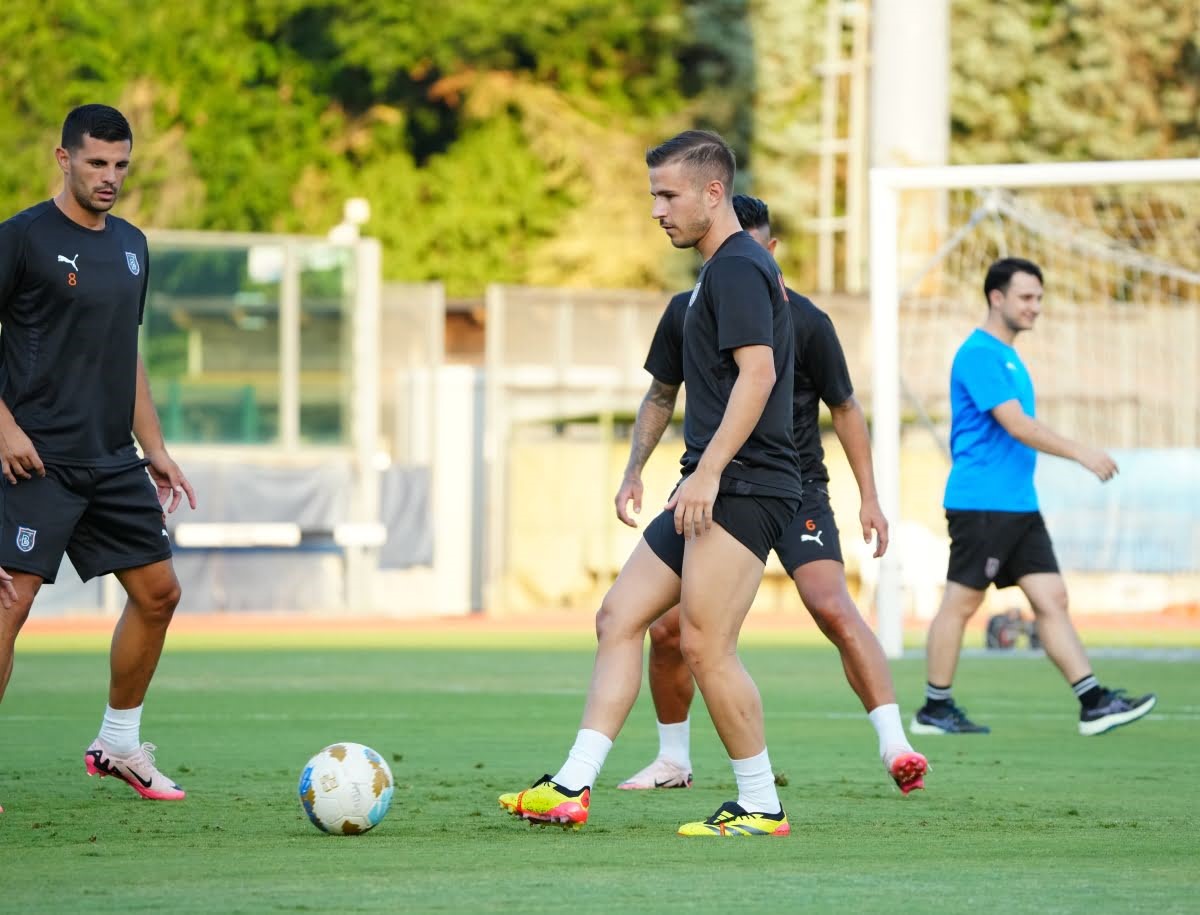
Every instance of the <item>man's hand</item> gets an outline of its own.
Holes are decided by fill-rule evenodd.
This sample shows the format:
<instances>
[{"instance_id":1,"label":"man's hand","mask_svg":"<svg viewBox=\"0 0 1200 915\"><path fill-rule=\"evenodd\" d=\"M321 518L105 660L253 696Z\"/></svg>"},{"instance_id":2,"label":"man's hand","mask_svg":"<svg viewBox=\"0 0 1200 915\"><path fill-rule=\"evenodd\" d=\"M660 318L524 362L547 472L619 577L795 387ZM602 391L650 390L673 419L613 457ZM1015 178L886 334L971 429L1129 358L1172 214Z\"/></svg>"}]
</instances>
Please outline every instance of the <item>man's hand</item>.
<instances>
[{"instance_id":1,"label":"man's hand","mask_svg":"<svg viewBox=\"0 0 1200 915\"><path fill-rule=\"evenodd\" d=\"M14 422L5 424L0 430L0 469L10 484L16 485L19 479L31 480L33 473L44 478L45 468L36 450L28 436Z\"/></svg>"},{"instance_id":2,"label":"man's hand","mask_svg":"<svg viewBox=\"0 0 1200 915\"><path fill-rule=\"evenodd\" d=\"M192 487L174 460L170 458L166 451L149 452L145 455L149 462L150 475L157 489L158 499L167 514L174 512L185 494L190 506L194 511L197 504L195 495Z\"/></svg>"},{"instance_id":3,"label":"man's hand","mask_svg":"<svg viewBox=\"0 0 1200 915\"><path fill-rule=\"evenodd\" d=\"M862 502L859 516L863 534L864 543L871 544L873 532L877 537L873 558L879 558L883 556L887 549L889 541L889 525L876 498Z\"/></svg>"},{"instance_id":4,"label":"man's hand","mask_svg":"<svg viewBox=\"0 0 1200 915\"><path fill-rule=\"evenodd\" d=\"M628 504L632 499L633 505L633 512L640 514L642 505L643 485L640 477L627 475L624 478L615 499L617 517L626 525L634 528L638 526L637 521L628 514Z\"/></svg>"},{"instance_id":5,"label":"man's hand","mask_svg":"<svg viewBox=\"0 0 1200 915\"><path fill-rule=\"evenodd\" d=\"M680 483L666 505L664 510L673 511L676 532L683 535L686 540L693 540L712 528L713 520L713 507L718 493L720 477L707 475L703 470L697 469Z\"/></svg>"},{"instance_id":6,"label":"man's hand","mask_svg":"<svg viewBox=\"0 0 1200 915\"><path fill-rule=\"evenodd\" d=\"M11 608L17 601L17 594L13 582L12 575L0 567L0 603L6 610Z\"/></svg>"},{"instance_id":7,"label":"man's hand","mask_svg":"<svg viewBox=\"0 0 1200 915\"><path fill-rule=\"evenodd\" d=\"M1077 458L1078 463L1093 473L1103 482L1107 482L1118 473L1118 466L1111 456L1096 448L1084 447Z\"/></svg>"}]
</instances>

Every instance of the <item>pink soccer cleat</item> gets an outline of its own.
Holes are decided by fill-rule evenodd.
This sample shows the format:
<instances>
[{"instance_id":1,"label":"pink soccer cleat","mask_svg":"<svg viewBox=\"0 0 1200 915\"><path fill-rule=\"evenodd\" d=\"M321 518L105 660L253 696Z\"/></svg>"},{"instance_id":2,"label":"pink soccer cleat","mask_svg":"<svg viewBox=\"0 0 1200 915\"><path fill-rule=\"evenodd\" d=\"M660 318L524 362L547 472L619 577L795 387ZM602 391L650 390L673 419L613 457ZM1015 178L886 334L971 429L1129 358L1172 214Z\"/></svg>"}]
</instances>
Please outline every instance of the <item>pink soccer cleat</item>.
<instances>
[{"instance_id":1,"label":"pink soccer cleat","mask_svg":"<svg viewBox=\"0 0 1200 915\"><path fill-rule=\"evenodd\" d=\"M186 792L156 768L152 752L157 749L153 744L143 743L138 749L127 755L112 754L97 737L85 754L84 759L88 775L105 777L114 776L126 782L143 798L154 800L183 800Z\"/></svg>"},{"instance_id":2,"label":"pink soccer cleat","mask_svg":"<svg viewBox=\"0 0 1200 915\"><path fill-rule=\"evenodd\" d=\"M906 795L916 789L924 789L923 778L929 768L927 759L921 754L910 749L895 754L886 760L886 767L902 794Z\"/></svg>"}]
</instances>

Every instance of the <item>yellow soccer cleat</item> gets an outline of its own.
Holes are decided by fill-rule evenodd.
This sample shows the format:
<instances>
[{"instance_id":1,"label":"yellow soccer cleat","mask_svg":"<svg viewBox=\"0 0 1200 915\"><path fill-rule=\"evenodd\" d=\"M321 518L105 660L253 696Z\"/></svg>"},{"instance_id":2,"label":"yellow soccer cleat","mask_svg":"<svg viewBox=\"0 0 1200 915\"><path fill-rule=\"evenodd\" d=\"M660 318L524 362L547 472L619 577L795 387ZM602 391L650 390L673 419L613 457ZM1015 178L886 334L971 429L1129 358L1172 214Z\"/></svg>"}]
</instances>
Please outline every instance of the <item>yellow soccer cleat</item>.
<instances>
[{"instance_id":1,"label":"yellow soccer cleat","mask_svg":"<svg viewBox=\"0 0 1200 915\"><path fill-rule=\"evenodd\" d=\"M758 812L748 812L734 802L726 802L706 821L687 823L679 827L678 834L682 836L722 837L781 836L790 835L790 825L782 808L778 814L770 814Z\"/></svg>"},{"instance_id":2,"label":"yellow soccer cleat","mask_svg":"<svg viewBox=\"0 0 1200 915\"><path fill-rule=\"evenodd\" d=\"M499 805L512 815L528 820L532 824L558 824L566 828L580 828L587 823L590 801L590 785L576 791L571 791L555 783L547 773L529 788L521 792L504 794L499 797Z\"/></svg>"}]
</instances>

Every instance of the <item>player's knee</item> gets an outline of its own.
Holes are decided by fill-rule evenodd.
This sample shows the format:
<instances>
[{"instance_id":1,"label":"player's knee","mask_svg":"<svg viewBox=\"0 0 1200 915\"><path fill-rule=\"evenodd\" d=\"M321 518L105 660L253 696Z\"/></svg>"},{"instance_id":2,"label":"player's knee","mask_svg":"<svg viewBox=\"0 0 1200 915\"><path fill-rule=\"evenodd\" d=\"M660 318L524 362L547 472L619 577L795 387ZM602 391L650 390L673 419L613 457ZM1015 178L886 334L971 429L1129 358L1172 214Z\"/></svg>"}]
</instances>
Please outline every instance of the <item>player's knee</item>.
<instances>
[{"instance_id":1,"label":"player's knee","mask_svg":"<svg viewBox=\"0 0 1200 915\"><path fill-rule=\"evenodd\" d=\"M603 600L595 618L595 628L597 640L601 641L616 638L628 637L633 634L629 625L627 608L622 607L619 602L614 600L610 591ZM638 638L644 638L644 628L637 634Z\"/></svg>"},{"instance_id":2,"label":"player's knee","mask_svg":"<svg viewBox=\"0 0 1200 915\"><path fill-rule=\"evenodd\" d=\"M960 588L953 590L949 590L944 595L938 613L954 616L965 621L974 615L983 604L984 592Z\"/></svg>"},{"instance_id":3,"label":"player's knee","mask_svg":"<svg viewBox=\"0 0 1200 915\"><path fill-rule=\"evenodd\" d=\"M835 594L828 594L806 603L819 629L832 643L839 646L851 640L855 635L861 619L857 609L847 596Z\"/></svg>"},{"instance_id":4,"label":"player's knee","mask_svg":"<svg viewBox=\"0 0 1200 915\"><path fill-rule=\"evenodd\" d=\"M679 651L692 673L701 672L716 665L721 657L728 653L729 647L710 637L696 627L680 626Z\"/></svg>"},{"instance_id":5,"label":"player's knee","mask_svg":"<svg viewBox=\"0 0 1200 915\"><path fill-rule=\"evenodd\" d=\"M1067 616L1069 609L1069 603L1068 594L1065 585L1049 589L1044 593L1038 595L1036 600L1029 601L1036 616Z\"/></svg>"},{"instance_id":6,"label":"player's knee","mask_svg":"<svg viewBox=\"0 0 1200 915\"><path fill-rule=\"evenodd\" d=\"M701 635L698 631L689 627L681 627L679 643L679 651L688 667L693 671L704 664L705 657L705 649Z\"/></svg>"},{"instance_id":7,"label":"player's knee","mask_svg":"<svg viewBox=\"0 0 1200 915\"><path fill-rule=\"evenodd\" d=\"M149 622L167 623L171 620L181 597L181 588L177 579L173 578L150 590L141 604L142 615Z\"/></svg>"},{"instance_id":8,"label":"player's knee","mask_svg":"<svg viewBox=\"0 0 1200 915\"><path fill-rule=\"evenodd\" d=\"M681 639L678 621L663 617L655 622L649 629L652 650L661 654L678 654L680 650L680 643Z\"/></svg>"},{"instance_id":9,"label":"player's knee","mask_svg":"<svg viewBox=\"0 0 1200 915\"><path fill-rule=\"evenodd\" d=\"M28 618L32 604L32 596L28 597L19 596L8 608L0 607L0 638L5 638L10 642L14 640Z\"/></svg>"}]
</instances>

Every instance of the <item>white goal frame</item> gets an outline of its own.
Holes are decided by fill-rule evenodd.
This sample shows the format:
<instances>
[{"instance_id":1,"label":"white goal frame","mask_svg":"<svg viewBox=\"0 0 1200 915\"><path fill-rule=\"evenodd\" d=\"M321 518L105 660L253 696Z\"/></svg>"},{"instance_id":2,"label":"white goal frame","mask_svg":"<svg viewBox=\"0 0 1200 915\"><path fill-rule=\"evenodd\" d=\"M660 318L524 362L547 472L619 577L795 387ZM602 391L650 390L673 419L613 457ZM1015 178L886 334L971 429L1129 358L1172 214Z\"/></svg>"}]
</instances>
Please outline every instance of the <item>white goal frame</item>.
<instances>
[{"instance_id":1,"label":"white goal frame","mask_svg":"<svg viewBox=\"0 0 1200 915\"><path fill-rule=\"evenodd\" d=\"M896 531L900 516L900 448L901 414L900 365L898 312L901 295L899 269L899 193L908 190L939 190L1200 182L1200 159L1169 159L1161 160L948 166L940 167L872 167L869 178L870 229L869 268L873 358L872 425L874 467L881 508ZM902 600L899 551L893 548L880 560L875 599L878 636L888 657L902 657Z\"/></svg>"}]
</instances>

